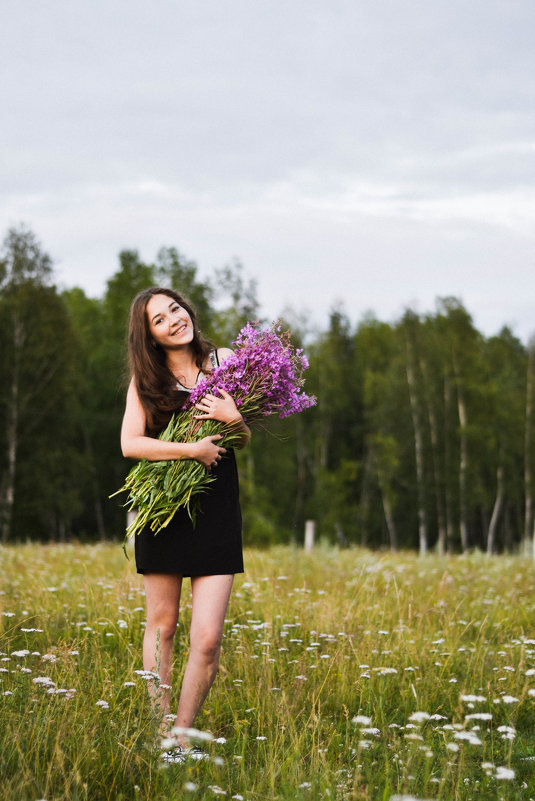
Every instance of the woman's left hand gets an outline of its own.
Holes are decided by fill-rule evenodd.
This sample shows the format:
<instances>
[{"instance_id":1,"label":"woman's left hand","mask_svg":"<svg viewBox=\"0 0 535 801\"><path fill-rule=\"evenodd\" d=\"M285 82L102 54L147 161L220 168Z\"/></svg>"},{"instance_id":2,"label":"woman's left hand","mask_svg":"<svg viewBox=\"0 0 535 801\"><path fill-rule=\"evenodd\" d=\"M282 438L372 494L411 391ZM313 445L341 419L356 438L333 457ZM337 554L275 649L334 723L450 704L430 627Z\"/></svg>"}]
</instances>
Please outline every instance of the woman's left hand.
<instances>
[{"instance_id":1,"label":"woman's left hand","mask_svg":"<svg viewBox=\"0 0 535 801\"><path fill-rule=\"evenodd\" d=\"M242 418L231 395L222 389L216 389L219 396L209 393L194 406L203 414L193 415L197 419L214 419L228 424L241 422Z\"/></svg>"}]
</instances>

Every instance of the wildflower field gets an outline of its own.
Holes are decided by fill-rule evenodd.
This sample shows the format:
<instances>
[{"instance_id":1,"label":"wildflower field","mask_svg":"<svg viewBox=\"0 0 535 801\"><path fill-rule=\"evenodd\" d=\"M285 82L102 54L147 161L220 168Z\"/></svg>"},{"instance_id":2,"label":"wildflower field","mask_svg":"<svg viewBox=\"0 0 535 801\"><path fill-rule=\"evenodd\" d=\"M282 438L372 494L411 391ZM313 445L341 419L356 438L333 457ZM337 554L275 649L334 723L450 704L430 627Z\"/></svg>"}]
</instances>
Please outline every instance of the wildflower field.
<instances>
[{"instance_id":1,"label":"wildflower field","mask_svg":"<svg viewBox=\"0 0 535 801\"><path fill-rule=\"evenodd\" d=\"M30 544L1 548L0 739L1 797L15 801L189 800L223 798L256 801L267 799L508 799L535 799L535 584L533 563L520 557L418 557L319 547L312 555L291 547L246 552L246 574L237 578L227 618L220 673L196 725L213 736L201 744L211 759L179 765L162 763L140 658L145 613L142 581L117 544L43 546ZM189 602L185 592L175 650L175 695L186 658Z\"/></svg>"}]
</instances>

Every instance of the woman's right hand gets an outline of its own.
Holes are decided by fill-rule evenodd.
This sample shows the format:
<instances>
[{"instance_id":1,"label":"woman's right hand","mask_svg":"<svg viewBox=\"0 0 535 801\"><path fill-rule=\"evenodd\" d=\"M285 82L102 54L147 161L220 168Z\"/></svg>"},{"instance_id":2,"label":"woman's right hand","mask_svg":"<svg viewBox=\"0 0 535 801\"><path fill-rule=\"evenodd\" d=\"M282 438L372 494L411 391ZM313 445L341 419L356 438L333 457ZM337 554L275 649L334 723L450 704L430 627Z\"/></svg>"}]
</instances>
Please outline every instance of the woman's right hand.
<instances>
[{"instance_id":1,"label":"woman's right hand","mask_svg":"<svg viewBox=\"0 0 535 801\"><path fill-rule=\"evenodd\" d=\"M221 460L222 456L226 453L226 449L217 445L217 442L222 439L222 435L218 434L219 435L207 436L191 445L191 457L205 466L209 472L212 467L217 466Z\"/></svg>"}]
</instances>

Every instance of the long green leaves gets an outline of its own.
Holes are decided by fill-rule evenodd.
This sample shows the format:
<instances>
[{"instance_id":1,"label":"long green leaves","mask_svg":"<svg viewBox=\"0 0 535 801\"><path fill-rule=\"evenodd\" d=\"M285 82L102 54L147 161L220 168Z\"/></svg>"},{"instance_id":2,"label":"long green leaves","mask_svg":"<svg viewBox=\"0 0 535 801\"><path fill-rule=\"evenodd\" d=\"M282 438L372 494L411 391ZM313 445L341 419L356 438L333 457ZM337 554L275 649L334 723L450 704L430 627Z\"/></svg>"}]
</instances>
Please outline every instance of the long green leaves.
<instances>
[{"instance_id":1,"label":"long green leaves","mask_svg":"<svg viewBox=\"0 0 535 801\"><path fill-rule=\"evenodd\" d=\"M126 538L136 535L148 524L155 535L167 526L177 510L182 507L186 508L194 524L200 497L216 479L215 475L207 471L202 464L194 460L161 460L156 462L143 459L130 470L123 485L112 497L124 491L129 493L125 506L131 510L137 510L137 515L126 531ZM241 435L235 428L215 420L198 421L194 419L195 408L174 415L166 428L158 438L164 441L187 442L197 441L207 436L222 434L223 438L218 444L228 449L237 445Z\"/></svg>"}]
</instances>

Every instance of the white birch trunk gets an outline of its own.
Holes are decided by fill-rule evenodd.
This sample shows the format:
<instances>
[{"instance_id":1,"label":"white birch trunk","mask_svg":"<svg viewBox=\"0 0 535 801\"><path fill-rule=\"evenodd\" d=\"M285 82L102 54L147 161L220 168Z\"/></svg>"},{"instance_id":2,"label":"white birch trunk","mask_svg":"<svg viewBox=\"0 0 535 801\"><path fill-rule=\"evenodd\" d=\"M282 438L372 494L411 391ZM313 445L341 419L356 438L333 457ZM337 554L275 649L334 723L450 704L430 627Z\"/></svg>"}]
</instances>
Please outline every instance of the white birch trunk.
<instances>
[{"instance_id":1,"label":"white birch trunk","mask_svg":"<svg viewBox=\"0 0 535 801\"><path fill-rule=\"evenodd\" d=\"M457 387L457 401L460 432L459 475L459 527L462 552L466 552L468 548L467 496L468 449L467 432L467 417L466 406L461 384L460 372L454 356L453 364Z\"/></svg>"},{"instance_id":2,"label":"white birch trunk","mask_svg":"<svg viewBox=\"0 0 535 801\"><path fill-rule=\"evenodd\" d=\"M381 487L381 491L386 524L389 533L390 545L391 550L395 553L398 549L398 543L397 530L396 528L389 496L385 488Z\"/></svg>"},{"instance_id":3,"label":"white birch trunk","mask_svg":"<svg viewBox=\"0 0 535 801\"><path fill-rule=\"evenodd\" d=\"M444 417L445 421L444 444L444 462L445 512L446 534L447 550L451 548L454 542L454 522L452 495L451 491L450 478L452 470L451 445L448 430L448 422L450 417L451 405L451 384L449 376L446 375L444 381Z\"/></svg>"},{"instance_id":4,"label":"white birch trunk","mask_svg":"<svg viewBox=\"0 0 535 801\"><path fill-rule=\"evenodd\" d=\"M444 555L446 548L446 518L442 493L439 448L438 423L429 390L429 380L425 361L422 357L420 360L420 368L424 382L424 393L428 416L432 450L432 458L436 500L438 533L437 546L437 551L439 555Z\"/></svg>"},{"instance_id":5,"label":"white birch trunk","mask_svg":"<svg viewBox=\"0 0 535 801\"><path fill-rule=\"evenodd\" d=\"M463 553L467 551L468 547L467 501L466 495L467 489L468 452L466 430L467 421L466 408L463 394L459 386L458 389L458 409L460 428L460 451L459 474L459 506L460 520L459 518L461 546Z\"/></svg>"},{"instance_id":6,"label":"white birch trunk","mask_svg":"<svg viewBox=\"0 0 535 801\"><path fill-rule=\"evenodd\" d=\"M19 355L24 339L24 331L21 321L15 317L14 324L14 341L13 366L6 418L7 466L3 477L0 498L0 511L1 515L0 532L0 539L2 543L7 542L10 536L14 503L18 437L19 385Z\"/></svg>"},{"instance_id":7,"label":"white birch trunk","mask_svg":"<svg viewBox=\"0 0 535 801\"><path fill-rule=\"evenodd\" d=\"M423 434L418 407L416 392L416 380L413 369L411 347L407 339L407 353L406 370L412 419L414 431L414 437L416 468L418 503L418 517L419 551L420 555L426 555L428 546L425 506L424 469L423 452L424 444L423 439Z\"/></svg>"},{"instance_id":8,"label":"white birch trunk","mask_svg":"<svg viewBox=\"0 0 535 801\"><path fill-rule=\"evenodd\" d=\"M533 415L534 376L535 368L535 338L531 338L528 347L526 394L525 429L524 436L524 477L525 499L524 530L524 541L527 549L531 544L532 555L535 560L535 534L533 516L533 488L532 467L531 463L532 457Z\"/></svg>"},{"instance_id":9,"label":"white birch trunk","mask_svg":"<svg viewBox=\"0 0 535 801\"><path fill-rule=\"evenodd\" d=\"M497 469L497 488L495 501L490 523L488 528L487 541L487 555L491 556L493 551L496 531L499 517L503 502L504 494L504 473L503 466L500 464Z\"/></svg>"}]
</instances>

